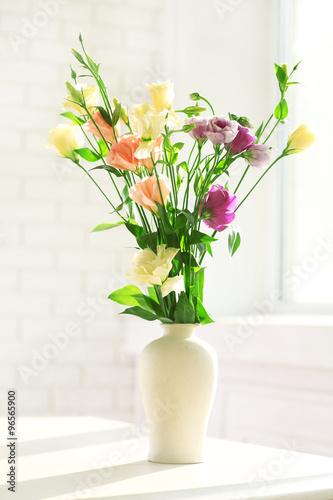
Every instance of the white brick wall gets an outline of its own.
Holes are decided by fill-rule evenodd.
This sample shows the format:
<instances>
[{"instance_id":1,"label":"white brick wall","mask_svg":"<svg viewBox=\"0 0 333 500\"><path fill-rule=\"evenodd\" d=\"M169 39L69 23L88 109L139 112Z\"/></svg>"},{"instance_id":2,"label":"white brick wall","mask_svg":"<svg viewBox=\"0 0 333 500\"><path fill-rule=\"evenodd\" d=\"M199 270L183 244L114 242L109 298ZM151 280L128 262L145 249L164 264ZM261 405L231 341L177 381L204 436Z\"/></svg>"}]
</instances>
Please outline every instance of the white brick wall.
<instances>
[{"instance_id":1,"label":"white brick wall","mask_svg":"<svg viewBox=\"0 0 333 500\"><path fill-rule=\"evenodd\" d=\"M109 208L94 186L70 163L43 148L49 129L66 120L58 116L65 93L65 80L70 78L69 64L77 66L69 49L78 46L78 32L83 33L88 51L102 63L102 73L112 96L127 97L129 105L146 93L144 84L153 74L157 79L162 57L162 38L160 23L163 5L152 0L122 1L92 0L21 0L17 2L2 2L0 10L0 100L2 115L0 126L1 169L0 192L0 374L1 401L9 387L17 387L20 415L39 415L92 414L125 419L134 419L134 362L123 353L125 318L117 316L120 309L105 298L108 292L123 285L122 274L131 257L133 241L121 227L117 233L91 234L90 230L98 223L110 220ZM108 193L113 191L104 173L97 173Z\"/></svg>"}]
</instances>

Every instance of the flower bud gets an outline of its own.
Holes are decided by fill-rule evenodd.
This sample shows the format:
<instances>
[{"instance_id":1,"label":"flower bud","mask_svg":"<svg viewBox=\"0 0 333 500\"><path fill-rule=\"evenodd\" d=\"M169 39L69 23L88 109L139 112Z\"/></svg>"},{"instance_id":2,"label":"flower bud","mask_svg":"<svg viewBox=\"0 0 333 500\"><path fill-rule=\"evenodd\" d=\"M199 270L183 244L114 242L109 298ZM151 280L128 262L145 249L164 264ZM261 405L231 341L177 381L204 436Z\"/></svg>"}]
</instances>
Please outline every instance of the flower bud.
<instances>
[{"instance_id":1,"label":"flower bud","mask_svg":"<svg viewBox=\"0 0 333 500\"><path fill-rule=\"evenodd\" d=\"M200 94L196 92L195 93L191 93L189 96L191 100L196 101L200 100Z\"/></svg>"},{"instance_id":2,"label":"flower bud","mask_svg":"<svg viewBox=\"0 0 333 500\"><path fill-rule=\"evenodd\" d=\"M315 142L316 138L314 134L307 125L301 124L296 130L292 132L288 139L287 146L284 151L285 154L299 153L311 146L313 142Z\"/></svg>"},{"instance_id":3,"label":"flower bud","mask_svg":"<svg viewBox=\"0 0 333 500\"><path fill-rule=\"evenodd\" d=\"M121 104L121 111L120 118L126 126L127 125L129 124L129 120L127 111ZM115 96L113 99L114 106L115 106L116 108L119 103L118 99Z\"/></svg>"}]
</instances>

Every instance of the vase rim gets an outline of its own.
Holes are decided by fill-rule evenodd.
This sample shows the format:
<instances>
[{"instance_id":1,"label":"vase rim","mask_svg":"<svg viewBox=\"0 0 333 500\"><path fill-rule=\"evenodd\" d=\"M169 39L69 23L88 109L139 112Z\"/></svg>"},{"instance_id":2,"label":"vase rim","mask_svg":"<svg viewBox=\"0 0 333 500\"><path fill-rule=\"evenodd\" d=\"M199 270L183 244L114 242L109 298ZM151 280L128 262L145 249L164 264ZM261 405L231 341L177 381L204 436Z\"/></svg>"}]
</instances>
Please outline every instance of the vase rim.
<instances>
[{"instance_id":1,"label":"vase rim","mask_svg":"<svg viewBox=\"0 0 333 500\"><path fill-rule=\"evenodd\" d=\"M166 334L171 332L178 331L179 334L184 335L192 335L195 331L200 325L197 323L161 323L162 328Z\"/></svg>"}]
</instances>

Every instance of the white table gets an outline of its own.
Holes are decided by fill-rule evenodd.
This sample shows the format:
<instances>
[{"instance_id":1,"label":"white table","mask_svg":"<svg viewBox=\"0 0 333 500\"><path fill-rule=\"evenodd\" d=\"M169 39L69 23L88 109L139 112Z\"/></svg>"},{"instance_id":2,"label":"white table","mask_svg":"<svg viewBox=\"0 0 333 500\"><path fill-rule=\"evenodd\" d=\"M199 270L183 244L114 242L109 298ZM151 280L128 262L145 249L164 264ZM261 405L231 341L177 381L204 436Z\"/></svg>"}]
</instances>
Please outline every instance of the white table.
<instances>
[{"instance_id":1,"label":"white table","mask_svg":"<svg viewBox=\"0 0 333 500\"><path fill-rule=\"evenodd\" d=\"M64 500L83 499L87 500L134 499L142 500L199 499L240 500L254 499L333 500L333 458L298 453L293 450L282 450L216 439L207 439L206 461L202 464L186 465L171 465L151 463L146 460L148 444L145 429L124 423L88 417L19 418L17 431L18 439L18 467L17 490L15 494L7 491L6 476L8 469L6 444L2 438L0 450L0 498L18 500ZM0 423L1 435L3 439L6 423L3 419Z\"/></svg>"}]
</instances>

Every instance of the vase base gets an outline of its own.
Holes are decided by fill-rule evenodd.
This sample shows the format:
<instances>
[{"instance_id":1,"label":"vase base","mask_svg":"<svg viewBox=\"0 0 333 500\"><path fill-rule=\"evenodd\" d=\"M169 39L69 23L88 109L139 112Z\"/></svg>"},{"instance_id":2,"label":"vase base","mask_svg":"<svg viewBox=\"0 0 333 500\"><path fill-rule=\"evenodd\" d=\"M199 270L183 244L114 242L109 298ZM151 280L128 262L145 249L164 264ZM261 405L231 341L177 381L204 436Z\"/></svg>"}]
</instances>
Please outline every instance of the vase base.
<instances>
[{"instance_id":1,"label":"vase base","mask_svg":"<svg viewBox=\"0 0 333 500\"><path fill-rule=\"evenodd\" d=\"M181 465L201 463L204 462L204 458L202 457L191 458L187 457L181 458L175 458L159 456L154 457L148 456L148 461L153 463L170 464L175 464Z\"/></svg>"}]
</instances>

